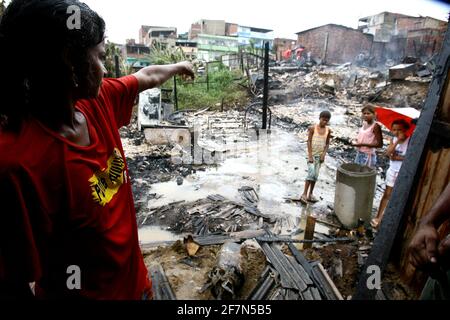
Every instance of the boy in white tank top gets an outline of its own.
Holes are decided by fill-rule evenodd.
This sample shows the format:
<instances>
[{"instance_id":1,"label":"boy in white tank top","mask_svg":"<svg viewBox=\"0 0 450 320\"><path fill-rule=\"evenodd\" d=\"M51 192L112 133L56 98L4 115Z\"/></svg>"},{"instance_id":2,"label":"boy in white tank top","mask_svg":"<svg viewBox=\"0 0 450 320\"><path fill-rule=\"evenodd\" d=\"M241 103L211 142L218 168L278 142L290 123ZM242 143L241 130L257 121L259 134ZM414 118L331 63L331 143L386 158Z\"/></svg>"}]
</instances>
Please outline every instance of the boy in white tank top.
<instances>
[{"instance_id":1,"label":"boy in white tank top","mask_svg":"<svg viewBox=\"0 0 450 320\"><path fill-rule=\"evenodd\" d=\"M316 182L317 182L321 165L324 162L326 153L330 144L331 130L327 125L331 117L331 113L328 111L324 111L320 114L319 123L310 127L308 131L309 132L307 146L308 146L307 155L308 175L305 182L304 191L300 198L300 202L304 204L311 202L315 203L319 200L313 196L313 192Z\"/></svg>"}]
</instances>

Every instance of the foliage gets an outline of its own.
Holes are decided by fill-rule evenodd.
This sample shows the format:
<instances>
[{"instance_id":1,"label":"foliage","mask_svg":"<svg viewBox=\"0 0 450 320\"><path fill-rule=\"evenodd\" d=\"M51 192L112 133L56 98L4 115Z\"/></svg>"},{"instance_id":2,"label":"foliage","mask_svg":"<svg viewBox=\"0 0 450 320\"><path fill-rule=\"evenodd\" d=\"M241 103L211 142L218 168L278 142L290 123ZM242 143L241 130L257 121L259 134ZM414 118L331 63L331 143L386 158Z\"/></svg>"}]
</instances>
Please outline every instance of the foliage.
<instances>
[{"instance_id":1,"label":"foliage","mask_svg":"<svg viewBox=\"0 0 450 320\"><path fill-rule=\"evenodd\" d=\"M107 71L106 77L114 77L116 76L115 67L115 56L117 55L119 58L119 63L121 76L123 76L131 73L133 69L131 69L125 65L120 48L118 48L115 44L111 42L107 42L105 46L106 56L105 63L105 67Z\"/></svg>"},{"instance_id":2,"label":"foliage","mask_svg":"<svg viewBox=\"0 0 450 320\"><path fill-rule=\"evenodd\" d=\"M246 90L235 80L243 77L240 71L231 71L221 63L209 63L208 79L205 74L201 75L197 75L195 80L184 80L177 76L177 87L178 105L179 109L192 109L210 107L214 107L219 104L231 105L243 100L247 94ZM152 64L158 65L175 63L188 60L181 48L165 48L157 44L151 47L148 57ZM197 61L192 61L194 69L205 68L205 63ZM166 89L173 88L173 81L167 81L162 87ZM208 89L207 78L209 82L209 91Z\"/></svg>"},{"instance_id":3,"label":"foliage","mask_svg":"<svg viewBox=\"0 0 450 320\"><path fill-rule=\"evenodd\" d=\"M170 64L180 62L186 60L186 57L183 51L179 48L174 49L172 48L165 48L157 43L152 45L150 49L150 53L148 56L152 64L159 65Z\"/></svg>"},{"instance_id":4,"label":"foliage","mask_svg":"<svg viewBox=\"0 0 450 320\"><path fill-rule=\"evenodd\" d=\"M222 64L217 71L210 71L208 76L209 86L209 91L206 81L206 76L199 77L192 83L182 81L178 81L178 98L179 108L181 109L185 108L190 109L209 107L214 107L219 104L232 105L241 101L246 97L247 93L243 87L238 84L243 80L235 80L241 78L241 73L230 71L225 67Z\"/></svg>"}]
</instances>

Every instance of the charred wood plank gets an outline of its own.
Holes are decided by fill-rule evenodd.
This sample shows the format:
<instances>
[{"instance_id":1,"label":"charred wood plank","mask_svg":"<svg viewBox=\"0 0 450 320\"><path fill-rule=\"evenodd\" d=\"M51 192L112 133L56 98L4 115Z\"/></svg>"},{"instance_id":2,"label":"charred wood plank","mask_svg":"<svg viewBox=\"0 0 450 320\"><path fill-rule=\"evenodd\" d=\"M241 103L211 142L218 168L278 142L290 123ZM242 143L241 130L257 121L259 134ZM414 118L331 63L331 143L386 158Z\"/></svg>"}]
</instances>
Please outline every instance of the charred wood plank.
<instances>
[{"instance_id":1,"label":"charred wood plank","mask_svg":"<svg viewBox=\"0 0 450 320\"><path fill-rule=\"evenodd\" d=\"M263 272L260 277L260 279L255 287L250 294L248 300L263 300L267 297L268 293L272 290L276 283L276 278L278 277L278 273L273 269L269 266L267 266Z\"/></svg>"},{"instance_id":2,"label":"charred wood plank","mask_svg":"<svg viewBox=\"0 0 450 320\"><path fill-rule=\"evenodd\" d=\"M275 242L292 243L323 243L344 242L352 242L355 240L347 237L343 238L317 239L310 240L300 239L294 239L290 237L283 237L285 236L279 237L269 237L265 236L267 237L258 237L256 238L258 241L271 243Z\"/></svg>"},{"instance_id":3,"label":"charred wood plank","mask_svg":"<svg viewBox=\"0 0 450 320\"><path fill-rule=\"evenodd\" d=\"M296 289L300 291L304 291L307 287L307 285L285 255L273 244L271 245L261 242L260 245L265 254L271 263L280 275L281 284L283 288L290 289Z\"/></svg>"},{"instance_id":4,"label":"charred wood plank","mask_svg":"<svg viewBox=\"0 0 450 320\"><path fill-rule=\"evenodd\" d=\"M177 300L164 271L160 264L155 264L150 266L149 270L152 280L152 285L154 297L154 300Z\"/></svg>"},{"instance_id":5,"label":"charred wood plank","mask_svg":"<svg viewBox=\"0 0 450 320\"><path fill-rule=\"evenodd\" d=\"M329 300L344 300L342 296L332 280L326 271L320 263L316 262L312 264L312 266L314 277L320 282L320 286L324 289L326 297Z\"/></svg>"},{"instance_id":6,"label":"charred wood plank","mask_svg":"<svg viewBox=\"0 0 450 320\"><path fill-rule=\"evenodd\" d=\"M310 262L306 259L302 253L291 243L288 246L291 252L298 263L302 266L316 286L315 290L313 293L317 298L317 295L326 299L328 298L327 293L320 279L317 279ZM318 300L320 299L315 299Z\"/></svg>"}]
</instances>

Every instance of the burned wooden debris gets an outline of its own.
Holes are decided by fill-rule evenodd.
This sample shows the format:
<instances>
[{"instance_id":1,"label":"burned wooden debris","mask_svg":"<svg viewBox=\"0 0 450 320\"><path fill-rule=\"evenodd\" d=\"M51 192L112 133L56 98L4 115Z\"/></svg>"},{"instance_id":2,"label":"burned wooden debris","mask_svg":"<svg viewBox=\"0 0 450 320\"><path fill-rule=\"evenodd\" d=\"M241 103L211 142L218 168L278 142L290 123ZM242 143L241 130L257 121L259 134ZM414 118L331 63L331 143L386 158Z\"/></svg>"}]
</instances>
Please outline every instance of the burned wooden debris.
<instances>
[{"instance_id":1,"label":"burned wooden debris","mask_svg":"<svg viewBox=\"0 0 450 320\"><path fill-rule=\"evenodd\" d=\"M249 296L247 300L263 300L274 287L278 281L279 274L273 267L267 266L262 273L257 284Z\"/></svg>"},{"instance_id":2,"label":"burned wooden debris","mask_svg":"<svg viewBox=\"0 0 450 320\"><path fill-rule=\"evenodd\" d=\"M252 207L252 206L256 207L259 200L259 197L256 191L252 187L244 186L237 191L239 191L241 195L245 205L248 206Z\"/></svg>"},{"instance_id":3,"label":"burned wooden debris","mask_svg":"<svg viewBox=\"0 0 450 320\"><path fill-rule=\"evenodd\" d=\"M343 298L323 267L318 262L310 262L291 244L288 246L294 256L287 256L274 244L260 242L261 247L268 259L270 263L264 270L261 275L258 282L248 298L248 300L343 300Z\"/></svg>"},{"instance_id":4,"label":"burned wooden debris","mask_svg":"<svg viewBox=\"0 0 450 320\"><path fill-rule=\"evenodd\" d=\"M289 236L282 236L278 237L268 236L257 237L256 239L261 242L274 243L302 243L306 244L319 243L327 243L348 242L352 242L355 240L354 239L346 237L340 238L331 238L331 237L327 239L310 239L312 240L304 239L295 239Z\"/></svg>"},{"instance_id":5,"label":"burned wooden debris","mask_svg":"<svg viewBox=\"0 0 450 320\"><path fill-rule=\"evenodd\" d=\"M215 235L219 234L237 232L249 229L255 229L255 226L261 228L267 225L271 225L274 220L272 217L264 214L251 202L247 199L243 204L228 200L222 196L218 195L211 195L206 198L191 203L179 202L170 204L157 208L151 210L148 215L140 218L140 225L150 224L167 225L170 230L180 233L190 233L197 236ZM249 189L245 189L248 199L257 199L257 193L253 190L250 194Z\"/></svg>"},{"instance_id":6,"label":"burned wooden debris","mask_svg":"<svg viewBox=\"0 0 450 320\"><path fill-rule=\"evenodd\" d=\"M165 274L164 270L160 264L155 264L149 267L149 271L152 280L153 296L154 294L153 300L176 300L176 297Z\"/></svg>"},{"instance_id":7,"label":"burned wooden debris","mask_svg":"<svg viewBox=\"0 0 450 320\"><path fill-rule=\"evenodd\" d=\"M213 297L219 300L231 300L236 298L238 292L242 286L244 281L241 265L241 247L239 244L232 242L227 242L222 247L219 253L216 266L208 273L208 281L201 290L202 291L211 290Z\"/></svg>"},{"instance_id":8,"label":"burned wooden debris","mask_svg":"<svg viewBox=\"0 0 450 320\"><path fill-rule=\"evenodd\" d=\"M310 277L323 298L327 300L343 300L342 296L330 278L328 274L320 263L316 262L309 262L299 250L291 243L288 246L288 247L298 263L303 267Z\"/></svg>"}]
</instances>

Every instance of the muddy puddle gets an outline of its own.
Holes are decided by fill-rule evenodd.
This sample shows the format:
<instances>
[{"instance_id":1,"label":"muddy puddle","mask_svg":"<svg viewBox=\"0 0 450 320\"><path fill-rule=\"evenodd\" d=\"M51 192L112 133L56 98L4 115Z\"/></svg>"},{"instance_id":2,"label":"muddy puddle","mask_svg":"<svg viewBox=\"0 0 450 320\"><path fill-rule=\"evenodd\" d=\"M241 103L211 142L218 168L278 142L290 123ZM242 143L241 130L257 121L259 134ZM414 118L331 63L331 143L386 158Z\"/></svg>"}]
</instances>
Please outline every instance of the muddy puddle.
<instances>
[{"instance_id":1,"label":"muddy puddle","mask_svg":"<svg viewBox=\"0 0 450 320\"><path fill-rule=\"evenodd\" d=\"M169 231L165 230L161 227L157 226L146 226L144 227L139 228L138 233L139 241L142 243L168 242L175 241L182 239L181 235L176 235Z\"/></svg>"}]
</instances>

